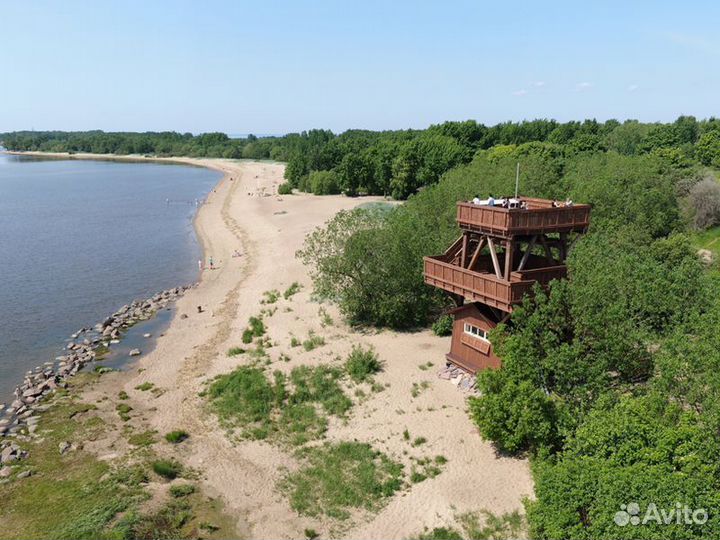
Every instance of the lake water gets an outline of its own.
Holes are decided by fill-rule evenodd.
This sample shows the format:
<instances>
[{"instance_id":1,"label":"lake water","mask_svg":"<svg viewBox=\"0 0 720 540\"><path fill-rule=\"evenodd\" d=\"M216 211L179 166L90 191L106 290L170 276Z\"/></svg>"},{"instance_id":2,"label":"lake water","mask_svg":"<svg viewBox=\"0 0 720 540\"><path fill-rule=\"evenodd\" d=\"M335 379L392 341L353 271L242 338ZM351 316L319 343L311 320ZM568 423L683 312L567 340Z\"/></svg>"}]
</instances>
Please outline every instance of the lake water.
<instances>
[{"instance_id":1,"label":"lake water","mask_svg":"<svg viewBox=\"0 0 720 540\"><path fill-rule=\"evenodd\" d=\"M197 200L202 201L220 178L220 173L202 168L169 164L44 159L0 155L0 402L7 402L15 386L23 380L24 372L57 356L71 333L95 324L118 308L136 298L145 298L161 290L196 281L201 253L192 224Z\"/></svg>"}]
</instances>

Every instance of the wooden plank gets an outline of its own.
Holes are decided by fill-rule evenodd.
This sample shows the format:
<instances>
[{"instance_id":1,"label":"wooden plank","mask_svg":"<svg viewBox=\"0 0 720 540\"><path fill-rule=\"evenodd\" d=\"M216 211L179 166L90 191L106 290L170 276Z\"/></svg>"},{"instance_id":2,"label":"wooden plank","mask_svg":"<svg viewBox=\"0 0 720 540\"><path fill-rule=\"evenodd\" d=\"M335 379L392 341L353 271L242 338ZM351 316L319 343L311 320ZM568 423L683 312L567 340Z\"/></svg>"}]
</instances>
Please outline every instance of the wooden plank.
<instances>
[{"instance_id":1,"label":"wooden plank","mask_svg":"<svg viewBox=\"0 0 720 540\"><path fill-rule=\"evenodd\" d=\"M491 237L488 237L488 244L492 260L496 275L499 280L503 278L494 244L494 243Z\"/></svg>"},{"instance_id":2,"label":"wooden plank","mask_svg":"<svg viewBox=\"0 0 720 540\"><path fill-rule=\"evenodd\" d=\"M472 270L475 265L476 264L485 242L485 237L481 237L478 242L478 244L470 262L467 268L471 270Z\"/></svg>"},{"instance_id":3,"label":"wooden plank","mask_svg":"<svg viewBox=\"0 0 720 540\"><path fill-rule=\"evenodd\" d=\"M529 258L537 240L537 235L532 237L532 238L526 249L525 253L524 253L519 265L517 271L523 270Z\"/></svg>"},{"instance_id":4,"label":"wooden plank","mask_svg":"<svg viewBox=\"0 0 720 540\"><path fill-rule=\"evenodd\" d=\"M465 267L467 252L468 239L468 235L467 234L463 234L462 241L461 255L460 262L460 266L464 268Z\"/></svg>"},{"instance_id":5,"label":"wooden plank","mask_svg":"<svg viewBox=\"0 0 720 540\"><path fill-rule=\"evenodd\" d=\"M512 271L513 257L514 251L513 242L508 240L505 244L505 280L510 282L510 275Z\"/></svg>"}]
</instances>

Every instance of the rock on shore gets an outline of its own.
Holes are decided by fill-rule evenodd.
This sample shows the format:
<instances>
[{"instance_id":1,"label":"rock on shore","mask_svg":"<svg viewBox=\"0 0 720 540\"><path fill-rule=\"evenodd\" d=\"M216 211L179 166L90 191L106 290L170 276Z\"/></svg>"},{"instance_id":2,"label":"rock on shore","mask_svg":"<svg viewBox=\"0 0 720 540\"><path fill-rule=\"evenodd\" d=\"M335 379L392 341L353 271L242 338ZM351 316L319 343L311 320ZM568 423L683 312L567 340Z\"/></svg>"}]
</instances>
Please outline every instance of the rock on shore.
<instances>
[{"instance_id":1,"label":"rock on shore","mask_svg":"<svg viewBox=\"0 0 720 540\"><path fill-rule=\"evenodd\" d=\"M42 409L39 403L47 395L59 388L67 388L67 379L73 376L88 363L96 359L98 346L105 348L112 344L119 343L124 332L134 324L151 318L156 312L181 297L190 286L184 286L163 291L145 300L136 300L120 309L91 328L82 328L70 336L70 340L64 348L64 354L45 364L27 372L23 381L14 391L15 398L6 410L4 403L0 408L0 437L13 436L26 432L32 435L37 428L38 417L34 414ZM12 460L23 458L11 446L4 446L0 458L0 464L4 464L6 459ZM140 350L135 349L130 352L131 357L140 354Z\"/></svg>"}]
</instances>

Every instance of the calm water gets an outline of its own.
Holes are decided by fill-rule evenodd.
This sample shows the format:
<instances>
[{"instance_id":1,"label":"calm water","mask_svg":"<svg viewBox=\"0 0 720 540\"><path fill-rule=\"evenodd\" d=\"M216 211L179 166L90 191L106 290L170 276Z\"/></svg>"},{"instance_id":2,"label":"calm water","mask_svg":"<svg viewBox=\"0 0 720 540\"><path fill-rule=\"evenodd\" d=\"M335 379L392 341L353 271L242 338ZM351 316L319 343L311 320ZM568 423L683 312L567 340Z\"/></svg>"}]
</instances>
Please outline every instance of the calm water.
<instances>
[{"instance_id":1,"label":"calm water","mask_svg":"<svg viewBox=\"0 0 720 540\"><path fill-rule=\"evenodd\" d=\"M6 401L26 371L56 357L68 336L82 327L92 325L134 298L144 298L164 289L195 281L198 275L197 261L201 256L192 224L197 199L203 199L221 177L219 173L205 169L178 165L35 159L0 154L0 402Z\"/></svg>"}]
</instances>

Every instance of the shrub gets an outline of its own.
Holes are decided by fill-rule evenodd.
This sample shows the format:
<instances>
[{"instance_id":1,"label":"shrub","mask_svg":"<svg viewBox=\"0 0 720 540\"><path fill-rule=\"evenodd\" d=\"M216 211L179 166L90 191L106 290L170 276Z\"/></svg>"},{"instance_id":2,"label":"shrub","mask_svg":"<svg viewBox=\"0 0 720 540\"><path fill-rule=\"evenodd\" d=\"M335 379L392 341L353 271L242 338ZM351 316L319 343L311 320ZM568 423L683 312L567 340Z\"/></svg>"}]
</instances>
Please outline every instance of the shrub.
<instances>
[{"instance_id":1,"label":"shrub","mask_svg":"<svg viewBox=\"0 0 720 540\"><path fill-rule=\"evenodd\" d=\"M175 444L182 442L187 439L189 435L186 431L182 430L177 430L169 432L165 435L165 439L169 442Z\"/></svg>"},{"instance_id":2,"label":"shrub","mask_svg":"<svg viewBox=\"0 0 720 540\"><path fill-rule=\"evenodd\" d=\"M252 343L254 335L253 336L253 331L248 328L243 331L242 337L242 341L244 344L248 344Z\"/></svg>"},{"instance_id":3,"label":"shrub","mask_svg":"<svg viewBox=\"0 0 720 540\"><path fill-rule=\"evenodd\" d=\"M283 296L286 300L290 298L298 292L300 291L301 287L301 286L298 282L294 282L284 291Z\"/></svg>"},{"instance_id":4,"label":"shrub","mask_svg":"<svg viewBox=\"0 0 720 540\"><path fill-rule=\"evenodd\" d=\"M233 347L228 350L227 354L232 357L235 356L243 354L246 352L244 348L238 347Z\"/></svg>"},{"instance_id":5,"label":"shrub","mask_svg":"<svg viewBox=\"0 0 720 540\"><path fill-rule=\"evenodd\" d=\"M176 460L161 459L153 462L152 465L153 471L164 478L171 480L179 476L182 470L182 466Z\"/></svg>"},{"instance_id":6,"label":"shrub","mask_svg":"<svg viewBox=\"0 0 720 540\"><path fill-rule=\"evenodd\" d=\"M720 183L711 178L705 178L693 186L690 191L689 200L694 214L693 219L693 224L696 229L703 230L720 223Z\"/></svg>"},{"instance_id":7,"label":"shrub","mask_svg":"<svg viewBox=\"0 0 720 540\"><path fill-rule=\"evenodd\" d=\"M155 443L155 437L156 431L152 430L149 430L144 432L135 434L129 437L128 440L129 444L142 447L149 446Z\"/></svg>"},{"instance_id":8,"label":"shrub","mask_svg":"<svg viewBox=\"0 0 720 540\"><path fill-rule=\"evenodd\" d=\"M323 337L315 334L311 331L307 339L303 341L302 346L307 351L311 351L320 346L324 345L325 341Z\"/></svg>"},{"instance_id":9,"label":"shrub","mask_svg":"<svg viewBox=\"0 0 720 540\"><path fill-rule=\"evenodd\" d=\"M325 195L338 194L341 192L337 174L333 171L312 171L309 176L308 182L312 193L316 195Z\"/></svg>"},{"instance_id":10,"label":"shrub","mask_svg":"<svg viewBox=\"0 0 720 540\"><path fill-rule=\"evenodd\" d=\"M375 374L382 370L382 364L373 348L364 349L361 345L354 345L345 363L345 368L349 376L355 383L359 383L367 381Z\"/></svg>"},{"instance_id":11,"label":"shrub","mask_svg":"<svg viewBox=\"0 0 720 540\"><path fill-rule=\"evenodd\" d=\"M438 320L433 323L432 328L433 333L437 336L446 336L451 335L454 321L452 316L448 315L442 315Z\"/></svg>"},{"instance_id":12,"label":"shrub","mask_svg":"<svg viewBox=\"0 0 720 540\"><path fill-rule=\"evenodd\" d=\"M292 194L292 185L288 182L284 182L278 186L278 194L283 195L288 195Z\"/></svg>"},{"instance_id":13,"label":"shrub","mask_svg":"<svg viewBox=\"0 0 720 540\"><path fill-rule=\"evenodd\" d=\"M135 387L136 390L143 391L147 391L153 388L154 386L155 385L151 382L147 381Z\"/></svg>"}]
</instances>

